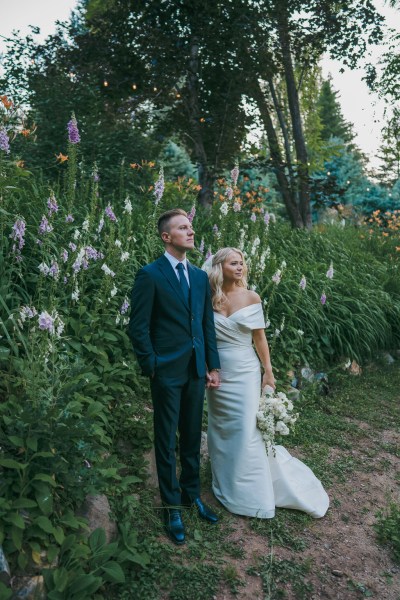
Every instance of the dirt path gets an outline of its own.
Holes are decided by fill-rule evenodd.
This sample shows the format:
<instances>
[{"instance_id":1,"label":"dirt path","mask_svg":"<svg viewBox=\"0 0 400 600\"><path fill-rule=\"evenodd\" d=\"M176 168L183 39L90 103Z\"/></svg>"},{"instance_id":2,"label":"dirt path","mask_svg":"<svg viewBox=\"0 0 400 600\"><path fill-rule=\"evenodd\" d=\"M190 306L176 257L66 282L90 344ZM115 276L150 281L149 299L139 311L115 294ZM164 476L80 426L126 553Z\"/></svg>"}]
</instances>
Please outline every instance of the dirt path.
<instances>
[{"instance_id":1,"label":"dirt path","mask_svg":"<svg viewBox=\"0 0 400 600\"><path fill-rule=\"evenodd\" d=\"M268 596L263 588L260 576L248 574L247 570L256 564L258 557L271 557L271 550L277 560L289 560L298 565L309 566L309 573L305 575L305 580L312 584L313 591L294 591L291 583L280 583L277 590L271 594L270 599L286 598L290 600L309 599L354 600L370 596L379 600L400 600L400 568L394 562L388 550L377 544L374 527L376 512L386 506L390 500L400 500L400 451L396 455L381 450L382 443L400 446L400 435L392 430L381 432L375 439L367 424L359 423L369 436L355 443L351 452L360 469L352 472L345 483L339 483L327 490L330 496L331 506L325 518L309 522L300 534L306 545L305 549L300 552L274 545L271 549L269 539L252 531L247 518L234 517L232 522L234 529L230 537L243 547L244 559L229 559L244 582L235 596L226 586L214 600L246 600L263 599ZM335 460L339 451L335 448L330 459ZM298 453L292 451L294 455L305 458ZM380 451L375 451L378 443ZM280 593L285 590L286 596Z\"/></svg>"}]
</instances>

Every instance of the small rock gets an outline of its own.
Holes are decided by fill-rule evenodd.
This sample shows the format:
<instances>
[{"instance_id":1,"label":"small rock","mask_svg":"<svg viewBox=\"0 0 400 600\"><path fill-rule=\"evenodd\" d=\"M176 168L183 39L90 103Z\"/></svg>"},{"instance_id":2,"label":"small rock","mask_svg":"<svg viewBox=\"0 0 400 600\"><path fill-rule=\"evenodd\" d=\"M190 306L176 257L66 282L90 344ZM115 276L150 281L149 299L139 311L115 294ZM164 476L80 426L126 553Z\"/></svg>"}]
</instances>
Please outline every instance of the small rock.
<instances>
[{"instance_id":1,"label":"small rock","mask_svg":"<svg viewBox=\"0 0 400 600\"><path fill-rule=\"evenodd\" d=\"M300 391L300 390L292 386L293 387L290 387L286 393L288 398L293 402L295 402L299 400L301 392Z\"/></svg>"},{"instance_id":2,"label":"small rock","mask_svg":"<svg viewBox=\"0 0 400 600\"><path fill-rule=\"evenodd\" d=\"M395 361L395 360L391 354L387 352L386 352L382 354L382 358L386 364L390 365L394 363Z\"/></svg>"},{"instance_id":3,"label":"small rock","mask_svg":"<svg viewBox=\"0 0 400 600\"><path fill-rule=\"evenodd\" d=\"M9 565L3 550L1 546L0 547L0 581L6 585L9 583L11 575Z\"/></svg>"},{"instance_id":4,"label":"small rock","mask_svg":"<svg viewBox=\"0 0 400 600\"><path fill-rule=\"evenodd\" d=\"M44 600L46 597L44 585L44 580L43 576L35 576L30 578L28 577L19 578L16 582L16 587L13 595L13 599L36 600Z\"/></svg>"},{"instance_id":5,"label":"small rock","mask_svg":"<svg viewBox=\"0 0 400 600\"><path fill-rule=\"evenodd\" d=\"M339 570L333 569L330 573L336 577L341 577L343 576L343 572Z\"/></svg>"},{"instance_id":6,"label":"small rock","mask_svg":"<svg viewBox=\"0 0 400 600\"><path fill-rule=\"evenodd\" d=\"M392 566L391 571L393 574L397 574L399 571L399 569L395 567L393 567Z\"/></svg>"},{"instance_id":7,"label":"small rock","mask_svg":"<svg viewBox=\"0 0 400 600\"><path fill-rule=\"evenodd\" d=\"M362 369L358 363L354 360L353 360L350 366L349 370L350 374L355 375L361 375L362 371Z\"/></svg>"},{"instance_id":8,"label":"small rock","mask_svg":"<svg viewBox=\"0 0 400 600\"><path fill-rule=\"evenodd\" d=\"M88 495L79 512L79 516L84 517L88 522L88 526L90 533L94 531L98 528L103 528L105 532L107 543L109 543L115 539L117 534L117 524L111 520L109 514L111 512L111 508L107 496L101 494L99 495Z\"/></svg>"},{"instance_id":9,"label":"small rock","mask_svg":"<svg viewBox=\"0 0 400 600\"><path fill-rule=\"evenodd\" d=\"M312 382L314 378L314 372L308 367L303 367L301 370L301 375L303 379L309 382Z\"/></svg>"}]
</instances>

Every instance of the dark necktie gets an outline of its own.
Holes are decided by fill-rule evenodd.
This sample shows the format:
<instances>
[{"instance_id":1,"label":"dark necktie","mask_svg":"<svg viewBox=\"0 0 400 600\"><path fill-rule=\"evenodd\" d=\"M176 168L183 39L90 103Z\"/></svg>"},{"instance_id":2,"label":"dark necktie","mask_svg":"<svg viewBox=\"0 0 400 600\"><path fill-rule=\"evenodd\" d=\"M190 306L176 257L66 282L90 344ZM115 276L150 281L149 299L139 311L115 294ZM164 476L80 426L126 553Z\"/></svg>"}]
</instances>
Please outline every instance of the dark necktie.
<instances>
[{"instance_id":1,"label":"dark necktie","mask_svg":"<svg viewBox=\"0 0 400 600\"><path fill-rule=\"evenodd\" d=\"M184 266L182 262L180 262L176 265L176 269L178 270L180 284L183 294L186 303L189 303L189 287L184 271Z\"/></svg>"}]
</instances>

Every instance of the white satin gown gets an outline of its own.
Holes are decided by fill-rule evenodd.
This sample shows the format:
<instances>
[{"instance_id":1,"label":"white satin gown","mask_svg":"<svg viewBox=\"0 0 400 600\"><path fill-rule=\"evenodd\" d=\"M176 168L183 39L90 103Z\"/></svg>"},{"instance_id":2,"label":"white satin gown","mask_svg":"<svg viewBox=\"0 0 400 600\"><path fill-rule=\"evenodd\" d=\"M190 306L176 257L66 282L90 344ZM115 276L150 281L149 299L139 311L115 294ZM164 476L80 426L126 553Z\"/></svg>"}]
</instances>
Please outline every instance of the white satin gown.
<instances>
[{"instance_id":1,"label":"white satin gown","mask_svg":"<svg viewBox=\"0 0 400 600\"><path fill-rule=\"evenodd\" d=\"M267 454L260 431L257 427L256 418L261 389L260 364L252 344L252 330L264 328L265 324L261 304L252 304L237 311L228 317L214 312L218 349L221 365L221 388L207 390L208 412L208 445L212 471L212 487L214 495L230 512L241 515L262 518L274 518L276 506L304 511L315 518L324 517L329 505L329 499L321 483L307 466L292 456L283 446L277 445L275 454L271 451Z\"/></svg>"}]
</instances>

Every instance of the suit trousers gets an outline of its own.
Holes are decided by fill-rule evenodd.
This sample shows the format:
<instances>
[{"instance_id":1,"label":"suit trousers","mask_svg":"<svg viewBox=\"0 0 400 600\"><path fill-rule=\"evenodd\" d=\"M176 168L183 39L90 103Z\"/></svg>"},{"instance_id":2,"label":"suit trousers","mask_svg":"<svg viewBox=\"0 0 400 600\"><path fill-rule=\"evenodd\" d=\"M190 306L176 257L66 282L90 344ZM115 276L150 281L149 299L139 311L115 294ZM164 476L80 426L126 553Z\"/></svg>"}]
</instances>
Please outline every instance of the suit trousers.
<instances>
[{"instance_id":1,"label":"suit trousers","mask_svg":"<svg viewBox=\"0 0 400 600\"><path fill-rule=\"evenodd\" d=\"M166 505L178 507L181 503L181 492L185 494L188 499L194 499L200 495L200 451L202 420L205 388L205 377L197 377L193 356L185 373L178 376L160 376L156 374L150 381L154 412L154 440L157 471L161 500ZM179 431L179 451L181 470L179 481L177 476L176 453L176 435Z\"/></svg>"}]
</instances>

